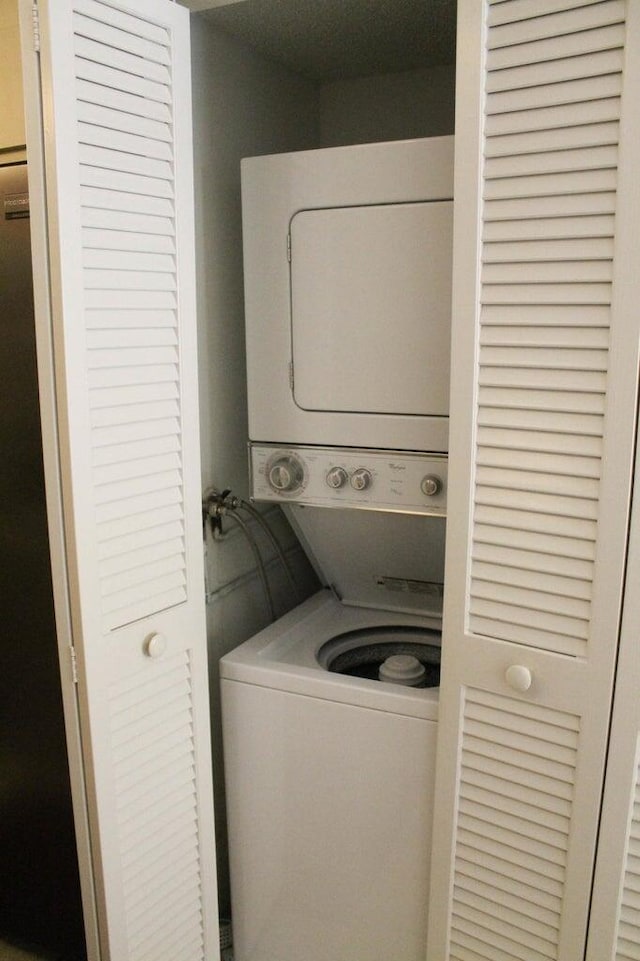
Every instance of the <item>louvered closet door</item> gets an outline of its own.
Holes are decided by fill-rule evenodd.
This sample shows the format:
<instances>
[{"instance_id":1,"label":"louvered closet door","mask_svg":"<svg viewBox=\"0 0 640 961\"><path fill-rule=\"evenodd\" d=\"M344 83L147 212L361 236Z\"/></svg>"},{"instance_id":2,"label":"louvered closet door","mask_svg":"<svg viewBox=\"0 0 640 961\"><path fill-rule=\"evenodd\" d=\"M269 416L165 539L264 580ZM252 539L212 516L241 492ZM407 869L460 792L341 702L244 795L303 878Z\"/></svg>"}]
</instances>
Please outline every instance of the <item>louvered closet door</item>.
<instances>
[{"instance_id":1,"label":"louvered closet door","mask_svg":"<svg viewBox=\"0 0 640 961\"><path fill-rule=\"evenodd\" d=\"M40 5L42 91L59 435L73 632L78 661L78 690L103 961L210 961L218 956L207 676L201 543L197 412L188 12L164 0L54 0Z\"/></svg>"},{"instance_id":2,"label":"louvered closet door","mask_svg":"<svg viewBox=\"0 0 640 961\"><path fill-rule=\"evenodd\" d=\"M640 145L633 127L637 110L625 0L462 0L459 6L452 365L457 372L452 393L445 616L428 961L576 961L583 958L615 660L625 555L635 418L640 289L626 243L633 222L626 196Z\"/></svg>"},{"instance_id":3,"label":"louvered closet door","mask_svg":"<svg viewBox=\"0 0 640 961\"><path fill-rule=\"evenodd\" d=\"M625 591L609 746L586 955L587 961L640 961L640 699L638 695L640 688L640 591L640 446L636 451L635 479ZM637 234L640 223L640 193L637 188L637 156L634 170L630 164L621 174L626 176L625 193L625 217L617 229L619 251L627 259L624 271L625 282L621 296L626 299L626 310L637 312L640 293L637 271ZM640 88L640 4L634 3L628 10L628 45L625 83L637 92ZM629 120L631 142L640 145L640 112L636 108Z\"/></svg>"},{"instance_id":4,"label":"louvered closet door","mask_svg":"<svg viewBox=\"0 0 640 961\"><path fill-rule=\"evenodd\" d=\"M628 568L611 733L610 749L607 767L587 949L586 961L637 961L640 957L640 700L637 693L640 688L640 594L637 588L640 575L640 500L636 492L633 505ZM637 458L636 477L640 477L640 451Z\"/></svg>"}]
</instances>

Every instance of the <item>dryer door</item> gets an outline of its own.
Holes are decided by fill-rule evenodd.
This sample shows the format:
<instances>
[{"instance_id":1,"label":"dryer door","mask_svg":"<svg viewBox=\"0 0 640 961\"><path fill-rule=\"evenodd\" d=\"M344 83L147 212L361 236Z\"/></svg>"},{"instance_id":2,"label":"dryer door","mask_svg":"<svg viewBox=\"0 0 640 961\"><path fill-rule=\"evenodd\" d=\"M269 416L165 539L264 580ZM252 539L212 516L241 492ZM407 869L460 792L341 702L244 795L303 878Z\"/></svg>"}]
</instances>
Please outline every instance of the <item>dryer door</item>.
<instances>
[{"instance_id":1,"label":"dryer door","mask_svg":"<svg viewBox=\"0 0 640 961\"><path fill-rule=\"evenodd\" d=\"M297 406L312 411L443 416L448 415L452 202L444 201L303 210L296 213L291 222L291 309L294 395Z\"/></svg>"}]
</instances>

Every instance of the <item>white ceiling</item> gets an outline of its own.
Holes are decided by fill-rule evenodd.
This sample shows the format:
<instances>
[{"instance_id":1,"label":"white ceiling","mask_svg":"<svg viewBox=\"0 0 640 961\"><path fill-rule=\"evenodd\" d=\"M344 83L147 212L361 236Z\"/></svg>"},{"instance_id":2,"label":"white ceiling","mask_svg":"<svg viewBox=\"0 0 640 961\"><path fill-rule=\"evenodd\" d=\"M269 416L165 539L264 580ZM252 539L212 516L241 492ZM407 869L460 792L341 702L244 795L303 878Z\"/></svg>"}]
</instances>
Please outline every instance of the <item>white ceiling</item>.
<instances>
[{"instance_id":1,"label":"white ceiling","mask_svg":"<svg viewBox=\"0 0 640 961\"><path fill-rule=\"evenodd\" d=\"M239 0L182 0L193 10L203 10L203 15L218 28L255 48L265 56L312 80L323 81L450 64L455 61L456 0Z\"/></svg>"}]
</instances>

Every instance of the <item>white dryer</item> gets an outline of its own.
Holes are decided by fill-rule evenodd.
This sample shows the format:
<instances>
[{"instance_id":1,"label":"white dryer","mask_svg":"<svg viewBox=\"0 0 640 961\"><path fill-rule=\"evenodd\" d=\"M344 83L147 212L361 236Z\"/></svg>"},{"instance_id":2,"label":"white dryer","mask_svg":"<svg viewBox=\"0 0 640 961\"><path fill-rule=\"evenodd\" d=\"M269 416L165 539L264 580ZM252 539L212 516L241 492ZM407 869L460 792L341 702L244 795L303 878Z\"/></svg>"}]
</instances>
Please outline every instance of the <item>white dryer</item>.
<instances>
[{"instance_id":1,"label":"white dryer","mask_svg":"<svg viewBox=\"0 0 640 961\"><path fill-rule=\"evenodd\" d=\"M333 148L251 158L242 161L242 195L250 441L255 442L322 445L443 452L447 450L453 181L453 136Z\"/></svg>"},{"instance_id":2,"label":"white dryer","mask_svg":"<svg viewBox=\"0 0 640 961\"><path fill-rule=\"evenodd\" d=\"M223 658L220 664L235 955L237 961L424 961L425 954L437 713L445 519L441 510L436 516L292 504L286 510L326 588ZM422 465L432 476L443 467L443 458ZM335 452L315 466L322 478Z\"/></svg>"}]
</instances>

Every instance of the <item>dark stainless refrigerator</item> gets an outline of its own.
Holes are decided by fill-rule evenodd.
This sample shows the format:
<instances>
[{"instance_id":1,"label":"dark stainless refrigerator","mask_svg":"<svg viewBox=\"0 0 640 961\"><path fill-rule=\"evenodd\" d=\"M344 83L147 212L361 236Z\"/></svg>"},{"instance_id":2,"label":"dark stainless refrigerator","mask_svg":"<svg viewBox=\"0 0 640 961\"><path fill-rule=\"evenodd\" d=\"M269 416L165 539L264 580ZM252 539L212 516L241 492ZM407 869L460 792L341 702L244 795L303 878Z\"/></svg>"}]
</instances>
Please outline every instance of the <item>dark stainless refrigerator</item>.
<instances>
[{"instance_id":1,"label":"dark stainless refrigerator","mask_svg":"<svg viewBox=\"0 0 640 961\"><path fill-rule=\"evenodd\" d=\"M80 895L64 729L49 560L36 368L26 164L0 166L0 498L0 958L3 942L30 947L46 957L73 959L85 957Z\"/></svg>"}]
</instances>

